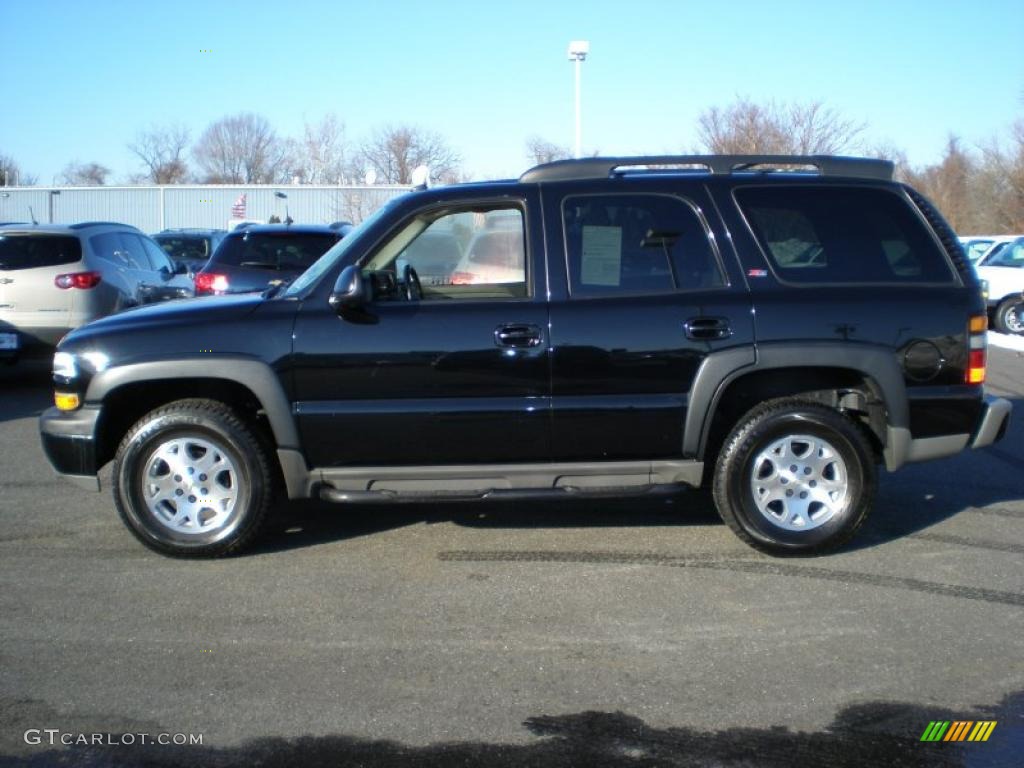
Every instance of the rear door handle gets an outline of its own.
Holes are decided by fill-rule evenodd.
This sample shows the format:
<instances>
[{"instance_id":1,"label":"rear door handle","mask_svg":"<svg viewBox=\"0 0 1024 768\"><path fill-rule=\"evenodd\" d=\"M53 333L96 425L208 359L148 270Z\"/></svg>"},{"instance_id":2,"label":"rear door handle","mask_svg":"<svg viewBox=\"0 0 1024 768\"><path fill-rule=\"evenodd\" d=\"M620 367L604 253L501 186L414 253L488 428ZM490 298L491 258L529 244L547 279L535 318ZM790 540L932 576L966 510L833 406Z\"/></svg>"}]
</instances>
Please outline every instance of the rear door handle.
<instances>
[{"instance_id":1,"label":"rear door handle","mask_svg":"<svg viewBox=\"0 0 1024 768\"><path fill-rule=\"evenodd\" d=\"M494 333L495 342L498 347L525 348L532 348L540 345L542 341L542 334L539 326L531 324L505 324L497 327Z\"/></svg>"},{"instance_id":2,"label":"rear door handle","mask_svg":"<svg viewBox=\"0 0 1024 768\"><path fill-rule=\"evenodd\" d=\"M684 331L689 339L697 341L704 341L724 339L733 335L728 319L723 317L696 317L688 319L683 325Z\"/></svg>"}]
</instances>

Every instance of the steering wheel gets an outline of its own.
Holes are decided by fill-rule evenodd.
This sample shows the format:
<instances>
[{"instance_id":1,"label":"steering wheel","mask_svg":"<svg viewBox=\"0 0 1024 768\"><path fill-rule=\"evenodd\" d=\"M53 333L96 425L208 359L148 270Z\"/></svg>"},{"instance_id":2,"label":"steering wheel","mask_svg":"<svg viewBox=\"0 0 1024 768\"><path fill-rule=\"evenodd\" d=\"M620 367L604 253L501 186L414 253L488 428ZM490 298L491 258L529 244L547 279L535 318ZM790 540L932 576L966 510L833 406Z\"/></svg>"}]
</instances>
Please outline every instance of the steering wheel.
<instances>
[{"instance_id":1,"label":"steering wheel","mask_svg":"<svg viewBox=\"0 0 1024 768\"><path fill-rule=\"evenodd\" d=\"M417 301L422 300L423 296L422 287L418 276L414 268L410 264L406 264L403 269L402 274L402 287L405 299L408 301Z\"/></svg>"}]
</instances>

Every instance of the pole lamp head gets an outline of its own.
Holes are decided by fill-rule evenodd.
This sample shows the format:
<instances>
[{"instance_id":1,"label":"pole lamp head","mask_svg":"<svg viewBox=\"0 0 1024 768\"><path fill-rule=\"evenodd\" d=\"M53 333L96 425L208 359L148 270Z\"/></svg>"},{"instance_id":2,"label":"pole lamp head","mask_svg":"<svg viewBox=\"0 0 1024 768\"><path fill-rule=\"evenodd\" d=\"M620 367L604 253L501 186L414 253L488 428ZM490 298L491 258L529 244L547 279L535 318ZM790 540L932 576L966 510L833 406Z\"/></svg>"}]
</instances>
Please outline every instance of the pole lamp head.
<instances>
[{"instance_id":1,"label":"pole lamp head","mask_svg":"<svg viewBox=\"0 0 1024 768\"><path fill-rule=\"evenodd\" d=\"M584 61L589 53L590 47L589 41L581 40L576 40L569 43L568 52L568 59L571 61Z\"/></svg>"}]
</instances>

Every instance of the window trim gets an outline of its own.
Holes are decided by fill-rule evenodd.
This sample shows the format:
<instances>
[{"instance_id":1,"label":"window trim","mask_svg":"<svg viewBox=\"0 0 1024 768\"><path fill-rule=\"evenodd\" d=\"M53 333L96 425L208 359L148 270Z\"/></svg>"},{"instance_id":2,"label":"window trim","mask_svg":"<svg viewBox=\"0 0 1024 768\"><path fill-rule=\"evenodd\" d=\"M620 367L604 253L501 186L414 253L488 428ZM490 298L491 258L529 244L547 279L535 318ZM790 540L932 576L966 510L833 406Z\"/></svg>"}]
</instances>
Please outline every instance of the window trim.
<instances>
[{"instance_id":1,"label":"window trim","mask_svg":"<svg viewBox=\"0 0 1024 768\"><path fill-rule=\"evenodd\" d=\"M933 287L951 287L963 285L959 272L951 261L944 247L931 226L905 191L868 184L838 183L810 184L806 183L781 185L760 183L738 184L732 187L730 194L735 209L777 284L793 288L898 287L902 288ZM777 270L775 258L766 251L736 194L745 189L812 189L813 190L830 189L852 189L880 191L898 198L909 207L909 211L924 229L949 270L950 280L944 282L924 281L880 281L800 282L784 279Z\"/></svg>"},{"instance_id":2,"label":"window trim","mask_svg":"<svg viewBox=\"0 0 1024 768\"><path fill-rule=\"evenodd\" d=\"M538 283L530 240L530 207L525 197L485 197L485 198L442 200L416 209L388 228L387 232L352 265L361 270L404 229L415 219L436 211L443 212L431 224L448 214L470 211L476 208L519 210L523 232L524 262L527 295L522 297L448 298L422 298L414 304L421 306L450 306L454 303L461 305L479 304L486 305L496 302L504 304L537 302L538 298L546 300L546 293ZM387 306L394 302L374 302L370 306ZM430 228L429 224L420 234ZM415 238L404 247L409 247Z\"/></svg>"},{"instance_id":3,"label":"window trim","mask_svg":"<svg viewBox=\"0 0 1024 768\"><path fill-rule=\"evenodd\" d=\"M570 301L602 300L620 298L659 297L727 290L731 288L731 283L723 262L714 231L710 226L702 208L693 200L685 196L668 192L631 191L564 193L559 202L559 222L561 230L563 258L563 266L565 271L567 296ZM719 272L722 283L711 288L705 287L682 288L676 285L676 274L674 264L669 260L673 283L672 290L654 293L641 291L626 291L601 295L584 295L574 294L572 275L570 265L570 255L565 222L565 202L571 198L594 198L596 197L655 197L668 198L679 202L693 213L704 230L705 238L710 248L712 258Z\"/></svg>"}]
</instances>

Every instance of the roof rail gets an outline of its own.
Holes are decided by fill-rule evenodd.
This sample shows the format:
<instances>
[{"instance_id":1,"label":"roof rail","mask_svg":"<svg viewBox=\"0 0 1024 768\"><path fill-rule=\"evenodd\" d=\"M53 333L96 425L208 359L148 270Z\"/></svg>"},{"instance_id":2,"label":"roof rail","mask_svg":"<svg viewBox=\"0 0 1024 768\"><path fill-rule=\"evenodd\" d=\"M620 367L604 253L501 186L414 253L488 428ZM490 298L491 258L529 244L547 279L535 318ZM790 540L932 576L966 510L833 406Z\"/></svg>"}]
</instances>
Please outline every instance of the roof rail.
<instances>
[{"instance_id":1,"label":"roof rail","mask_svg":"<svg viewBox=\"0 0 1024 768\"><path fill-rule=\"evenodd\" d=\"M118 226L132 229L136 229L134 226L118 222L106 221L85 221L66 225L68 228L76 230L97 226Z\"/></svg>"},{"instance_id":2,"label":"roof rail","mask_svg":"<svg viewBox=\"0 0 1024 768\"><path fill-rule=\"evenodd\" d=\"M668 172L681 170L674 168L658 169L649 166L696 166L704 168L713 175L726 175L736 172L757 170L761 166L814 166L821 175L882 180L893 180L894 165L891 161L869 158L825 155L668 155L659 156L598 157L555 161L533 167L520 176L520 182L529 183L610 178L630 171Z\"/></svg>"}]
</instances>

